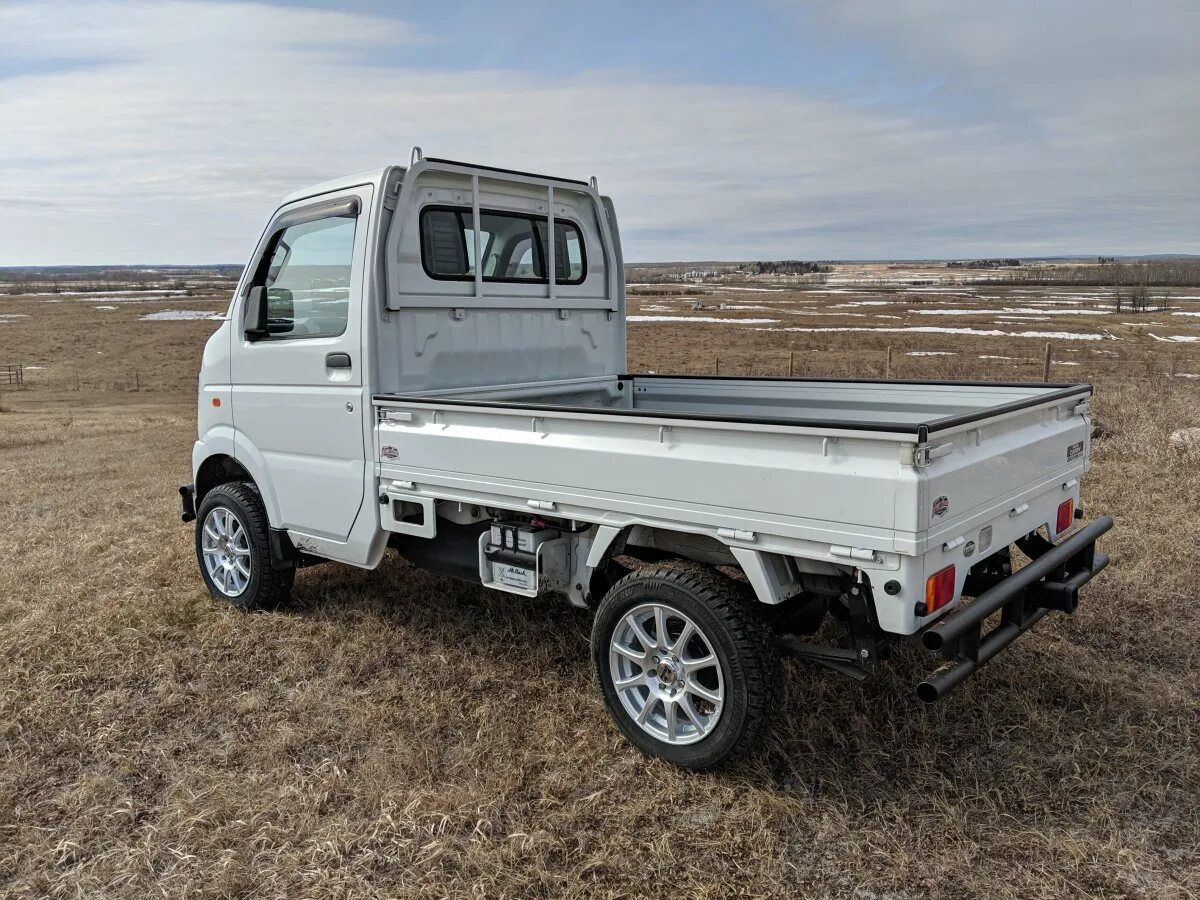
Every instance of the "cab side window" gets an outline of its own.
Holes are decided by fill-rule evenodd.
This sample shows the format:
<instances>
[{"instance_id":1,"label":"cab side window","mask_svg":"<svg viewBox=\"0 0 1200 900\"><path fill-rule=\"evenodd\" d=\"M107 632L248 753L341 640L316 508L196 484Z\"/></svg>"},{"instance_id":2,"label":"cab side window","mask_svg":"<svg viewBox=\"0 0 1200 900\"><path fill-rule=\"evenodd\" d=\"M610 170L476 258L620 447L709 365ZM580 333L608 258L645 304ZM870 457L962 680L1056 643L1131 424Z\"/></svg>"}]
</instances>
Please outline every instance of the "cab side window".
<instances>
[{"instance_id":1,"label":"cab side window","mask_svg":"<svg viewBox=\"0 0 1200 900\"><path fill-rule=\"evenodd\" d=\"M349 312L351 272L356 219L348 217L330 217L287 227L275 237L265 263L265 272L260 270L258 282L267 288L268 337L283 338L335 337L345 333Z\"/></svg>"}]
</instances>

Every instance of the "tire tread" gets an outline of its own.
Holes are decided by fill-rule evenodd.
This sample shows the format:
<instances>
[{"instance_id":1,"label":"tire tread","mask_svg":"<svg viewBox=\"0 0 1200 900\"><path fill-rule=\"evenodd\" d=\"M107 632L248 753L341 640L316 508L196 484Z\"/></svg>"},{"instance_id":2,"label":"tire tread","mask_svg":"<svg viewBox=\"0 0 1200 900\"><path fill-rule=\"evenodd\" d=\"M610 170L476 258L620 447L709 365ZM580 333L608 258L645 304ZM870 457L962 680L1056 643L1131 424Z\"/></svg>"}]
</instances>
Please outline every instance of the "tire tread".
<instances>
[{"instance_id":1,"label":"tire tread","mask_svg":"<svg viewBox=\"0 0 1200 900\"><path fill-rule=\"evenodd\" d=\"M660 753L670 761L701 771L726 767L742 759L756 748L765 729L767 712L773 706L775 694L775 657L766 623L754 614L746 586L707 566L684 560L653 564L637 569L616 582L599 605L596 621L598 627L606 618L606 603L622 594L623 589L634 583L669 584L682 590L716 617L729 635L732 653L736 658L744 680L746 692L746 710L744 724L732 746L711 759L684 763ZM598 684L604 692L608 635L598 634L593 631L593 669ZM614 716L625 715L623 710L615 710L609 705ZM669 751L671 746L662 743L663 748Z\"/></svg>"}]
</instances>

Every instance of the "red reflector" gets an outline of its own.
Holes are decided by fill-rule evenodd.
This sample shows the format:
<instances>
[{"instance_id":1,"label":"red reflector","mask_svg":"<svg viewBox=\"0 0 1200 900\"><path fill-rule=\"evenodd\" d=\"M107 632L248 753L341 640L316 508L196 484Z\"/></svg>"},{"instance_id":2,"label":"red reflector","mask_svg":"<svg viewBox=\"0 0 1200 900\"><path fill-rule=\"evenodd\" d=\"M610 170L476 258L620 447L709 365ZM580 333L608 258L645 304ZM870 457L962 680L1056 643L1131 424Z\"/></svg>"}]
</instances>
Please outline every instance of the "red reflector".
<instances>
[{"instance_id":1,"label":"red reflector","mask_svg":"<svg viewBox=\"0 0 1200 900\"><path fill-rule=\"evenodd\" d=\"M927 615L943 607L953 599L955 584L955 567L951 565L929 577L926 584L925 599L925 614Z\"/></svg>"},{"instance_id":2,"label":"red reflector","mask_svg":"<svg viewBox=\"0 0 1200 900\"><path fill-rule=\"evenodd\" d=\"M1060 533L1069 529L1073 520L1074 514L1074 503L1073 499L1069 499L1060 504L1057 511L1057 522L1056 533Z\"/></svg>"}]
</instances>

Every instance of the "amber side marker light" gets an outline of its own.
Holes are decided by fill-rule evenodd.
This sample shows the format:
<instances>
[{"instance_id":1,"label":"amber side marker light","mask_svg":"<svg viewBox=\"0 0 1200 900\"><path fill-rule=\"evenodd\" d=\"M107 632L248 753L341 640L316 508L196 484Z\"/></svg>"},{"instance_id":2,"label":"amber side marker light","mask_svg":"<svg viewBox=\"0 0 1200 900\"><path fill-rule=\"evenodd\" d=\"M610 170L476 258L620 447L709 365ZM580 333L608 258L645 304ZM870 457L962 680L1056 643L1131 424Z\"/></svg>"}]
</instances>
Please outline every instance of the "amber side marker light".
<instances>
[{"instance_id":1,"label":"amber side marker light","mask_svg":"<svg viewBox=\"0 0 1200 900\"><path fill-rule=\"evenodd\" d=\"M213 407L221 407L221 401L219 397L214 397L211 402Z\"/></svg>"},{"instance_id":2,"label":"amber side marker light","mask_svg":"<svg viewBox=\"0 0 1200 900\"><path fill-rule=\"evenodd\" d=\"M1073 499L1068 499L1059 505L1057 512L1056 533L1062 533L1069 529L1074 518L1074 503Z\"/></svg>"}]
</instances>

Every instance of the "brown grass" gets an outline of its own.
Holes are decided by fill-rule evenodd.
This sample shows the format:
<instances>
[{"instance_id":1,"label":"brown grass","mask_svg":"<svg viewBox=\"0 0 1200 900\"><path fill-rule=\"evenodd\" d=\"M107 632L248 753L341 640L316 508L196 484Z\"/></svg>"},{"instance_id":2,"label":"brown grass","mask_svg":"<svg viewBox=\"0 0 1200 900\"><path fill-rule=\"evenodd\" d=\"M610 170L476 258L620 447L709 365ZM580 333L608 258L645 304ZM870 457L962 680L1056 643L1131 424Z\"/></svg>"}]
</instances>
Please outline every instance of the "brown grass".
<instances>
[{"instance_id":1,"label":"brown grass","mask_svg":"<svg viewBox=\"0 0 1200 900\"><path fill-rule=\"evenodd\" d=\"M1169 451L1168 432L1198 422L1194 381L1103 376L1096 408L1110 436L1098 441L1084 496L1089 514L1111 513L1119 524L1105 544L1114 562L1073 617L1053 616L940 706L926 709L911 693L928 660L911 647L860 687L804 664L788 663L778 724L762 754L729 773L696 776L639 756L612 727L590 680L587 616L552 598L528 601L446 581L391 558L375 573L328 565L300 573L293 609L243 616L211 601L195 571L190 530L178 523L175 487L187 478L194 419L190 386L207 323L144 323L121 310L57 320L62 351L37 350L38 329L24 319L22 349L65 373L98 348L163 376L154 393L72 390L65 377L8 396L15 411L0 419L0 877L0 895L541 896L588 893L605 895L935 897L1179 896L1200 893L1200 611L1194 554L1200 529L1200 480L1195 461ZM632 367L665 369L698 343L731 348L765 338L738 327L644 326L632 330ZM864 376L874 371L847 335L838 335L830 368ZM967 363L932 356L929 367Z\"/></svg>"}]
</instances>

